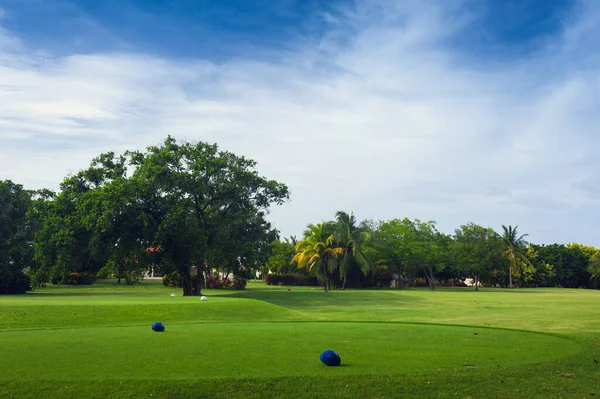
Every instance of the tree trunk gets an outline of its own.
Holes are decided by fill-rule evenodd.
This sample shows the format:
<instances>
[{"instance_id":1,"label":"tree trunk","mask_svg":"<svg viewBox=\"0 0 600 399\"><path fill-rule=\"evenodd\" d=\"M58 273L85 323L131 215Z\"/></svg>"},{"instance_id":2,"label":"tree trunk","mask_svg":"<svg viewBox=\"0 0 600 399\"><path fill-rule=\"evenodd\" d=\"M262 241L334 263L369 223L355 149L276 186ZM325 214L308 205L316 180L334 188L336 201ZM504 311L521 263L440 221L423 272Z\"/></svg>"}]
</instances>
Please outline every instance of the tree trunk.
<instances>
[{"instance_id":1,"label":"tree trunk","mask_svg":"<svg viewBox=\"0 0 600 399\"><path fill-rule=\"evenodd\" d=\"M183 292L183 296L192 296L194 295L194 291L193 282L189 271L186 267L184 270L180 269L180 273L181 277Z\"/></svg>"},{"instance_id":2,"label":"tree trunk","mask_svg":"<svg viewBox=\"0 0 600 399\"><path fill-rule=\"evenodd\" d=\"M512 279L512 261L509 265L509 288L513 288Z\"/></svg>"},{"instance_id":3,"label":"tree trunk","mask_svg":"<svg viewBox=\"0 0 600 399\"><path fill-rule=\"evenodd\" d=\"M402 270L401 266L397 265L397 269L398 275L397 284L396 288L399 289L401 289L402 281Z\"/></svg>"},{"instance_id":4,"label":"tree trunk","mask_svg":"<svg viewBox=\"0 0 600 399\"><path fill-rule=\"evenodd\" d=\"M203 271L199 270L198 271L196 281L196 285L194 288L194 295L199 296L203 295L201 291L202 289Z\"/></svg>"},{"instance_id":5,"label":"tree trunk","mask_svg":"<svg viewBox=\"0 0 600 399\"><path fill-rule=\"evenodd\" d=\"M479 291L479 276L477 275L475 275L475 280L474 278L475 284L475 291Z\"/></svg>"},{"instance_id":6,"label":"tree trunk","mask_svg":"<svg viewBox=\"0 0 600 399\"><path fill-rule=\"evenodd\" d=\"M344 275L342 284L341 289L344 290L346 285L348 269L346 269Z\"/></svg>"},{"instance_id":7,"label":"tree trunk","mask_svg":"<svg viewBox=\"0 0 600 399\"><path fill-rule=\"evenodd\" d=\"M430 290L435 290L435 284L433 276L433 272L430 267L425 269L425 274L428 281L428 283Z\"/></svg>"}]
</instances>

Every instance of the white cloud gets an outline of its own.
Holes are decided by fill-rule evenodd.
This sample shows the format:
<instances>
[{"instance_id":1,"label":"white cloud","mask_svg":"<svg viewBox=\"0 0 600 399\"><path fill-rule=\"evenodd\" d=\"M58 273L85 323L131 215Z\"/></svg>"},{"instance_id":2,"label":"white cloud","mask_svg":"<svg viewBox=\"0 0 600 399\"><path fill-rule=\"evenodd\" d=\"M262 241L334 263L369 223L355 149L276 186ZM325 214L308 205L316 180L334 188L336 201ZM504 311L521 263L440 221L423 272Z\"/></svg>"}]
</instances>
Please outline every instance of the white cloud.
<instances>
[{"instance_id":1,"label":"white cloud","mask_svg":"<svg viewBox=\"0 0 600 399\"><path fill-rule=\"evenodd\" d=\"M278 62L239 59L218 65L205 60L177 61L133 53L81 54L58 58L26 49L16 36L0 29L0 93L0 178L10 178L29 187L56 186L68 171L82 168L101 151L138 148L157 143L169 134L190 140L216 141L223 148L255 158L263 175L286 182L292 190L292 202L273 211L274 224L286 234L300 234L306 224L332 218L336 210L355 211L359 218L387 219L406 216L437 220L446 232L470 220L498 228L502 224L517 224L537 242L576 240L599 245L598 161L596 155L600 140L595 132L600 120L600 65L586 37L599 30L598 11L591 1L582 17L570 21L562 36L538 54L479 67L444 42L476 16L456 13L457 2L361 2L343 19L325 16L332 28L322 43L304 45Z\"/></svg>"}]
</instances>

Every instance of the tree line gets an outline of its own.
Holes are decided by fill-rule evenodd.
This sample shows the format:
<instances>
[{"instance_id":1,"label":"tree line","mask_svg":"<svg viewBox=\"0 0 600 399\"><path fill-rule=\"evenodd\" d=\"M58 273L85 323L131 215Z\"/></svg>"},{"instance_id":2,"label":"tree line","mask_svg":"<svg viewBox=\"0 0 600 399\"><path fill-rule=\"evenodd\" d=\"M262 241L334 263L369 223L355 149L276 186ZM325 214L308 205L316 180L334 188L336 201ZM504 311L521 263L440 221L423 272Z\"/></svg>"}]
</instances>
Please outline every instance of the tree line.
<instances>
[{"instance_id":1,"label":"tree line","mask_svg":"<svg viewBox=\"0 0 600 399\"><path fill-rule=\"evenodd\" d=\"M567 244L537 245L526 241L527 234L519 235L517 226L503 226L501 231L471 223L463 224L452 234L445 234L437 230L435 222L404 218L375 222L368 220L358 223L352 213L338 212L334 220L308 226L300 240L294 237L274 241L270 244L271 255L262 272L269 273L293 274L298 273L318 276L326 288L388 286L392 283L399 288L407 286L426 285L433 290L440 285L454 286L463 284L469 278L476 290L482 285L500 287L546 287L597 288L600 275L600 249L575 243Z\"/></svg>"},{"instance_id":2,"label":"tree line","mask_svg":"<svg viewBox=\"0 0 600 399\"><path fill-rule=\"evenodd\" d=\"M281 240L278 231L266 220L270 207L289 200L289 191L286 185L259 175L254 161L219 149L216 144L178 141L169 136L160 145L147 147L144 151L108 152L94 158L88 168L64 178L57 193L47 189L29 190L9 180L0 181L0 294L25 292L50 283L59 284L92 283L96 277L113 277L132 285L151 268L178 281L185 295L200 295L205 282L220 272L241 280L254 276L256 271L315 276L328 288L426 284L432 289L441 284L459 284L467 278L473 279L476 288L481 284L513 287L555 286L596 288L600 272L600 250L577 244L536 245L525 241L526 235L518 235L516 227L504 226L501 232L471 223L463 225L450 235L438 232L435 222L404 218L377 222L366 220L359 223L352 213L338 212L334 220L308 225L301 239L293 237Z\"/></svg>"}]
</instances>

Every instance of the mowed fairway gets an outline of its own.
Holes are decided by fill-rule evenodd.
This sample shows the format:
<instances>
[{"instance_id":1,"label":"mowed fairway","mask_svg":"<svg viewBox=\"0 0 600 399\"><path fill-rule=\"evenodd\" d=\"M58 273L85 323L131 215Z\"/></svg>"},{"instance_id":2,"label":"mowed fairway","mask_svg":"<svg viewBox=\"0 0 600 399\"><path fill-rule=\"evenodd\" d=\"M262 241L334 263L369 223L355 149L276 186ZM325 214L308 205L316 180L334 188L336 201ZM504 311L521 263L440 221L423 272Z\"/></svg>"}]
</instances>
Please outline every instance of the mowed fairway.
<instances>
[{"instance_id":1,"label":"mowed fairway","mask_svg":"<svg viewBox=\"0 0 600 399\"><path fill-rule=\"evenodd\" d=\"M0 296L0 397L142 397L165 398L207 397L458 397L505 398L514 397L591 398L599 395L600 359L600 329L599 291L552 289L471 291L466 289L424 290L353 290L324 292L314 288L269 287L253 281L245 292L206 290L210 300L202 303L198 297L181 297L179 291L160 286L160 281L146 281L139 287L123 287L107 281L91 287L48 287L26 296ZM318 359L324 349L338 350L342 358L342 367L325 367ZM155 334L150 327L154 321L164 322L167 332Z\"/></svg>"}]
</instances>

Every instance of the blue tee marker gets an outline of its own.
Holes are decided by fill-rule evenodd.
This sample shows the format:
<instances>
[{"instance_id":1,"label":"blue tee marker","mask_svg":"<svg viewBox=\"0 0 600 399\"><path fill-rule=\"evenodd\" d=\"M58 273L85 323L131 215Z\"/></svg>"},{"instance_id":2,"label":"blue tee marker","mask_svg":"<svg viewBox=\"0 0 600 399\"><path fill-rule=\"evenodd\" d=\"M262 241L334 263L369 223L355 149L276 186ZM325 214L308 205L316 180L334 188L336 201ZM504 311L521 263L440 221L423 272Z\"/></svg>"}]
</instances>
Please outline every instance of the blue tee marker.
<instances>
[{"instance_id":1,"label":"blue tee marker","mask_svg":"<svg viewBox=\"0 0 600 399\"><path fill-rule=\"evenodd\" d=\"M320 355L320 359L325 365L330 366L339 366L341 363L341 359L338 353L332 350L326 350Z\"/></svg>"},{"instance_id":2,"label":"blue tee marker","mask_svg":"<svg viewBox=\"0 0 600 399\"><path fill-rule=\"evenodd\" d=\"M156 332L164 332L165 330L165 329L164 325L160 322L157 322L152 325L152 330Z\"/></svg>"}]
</instances>

